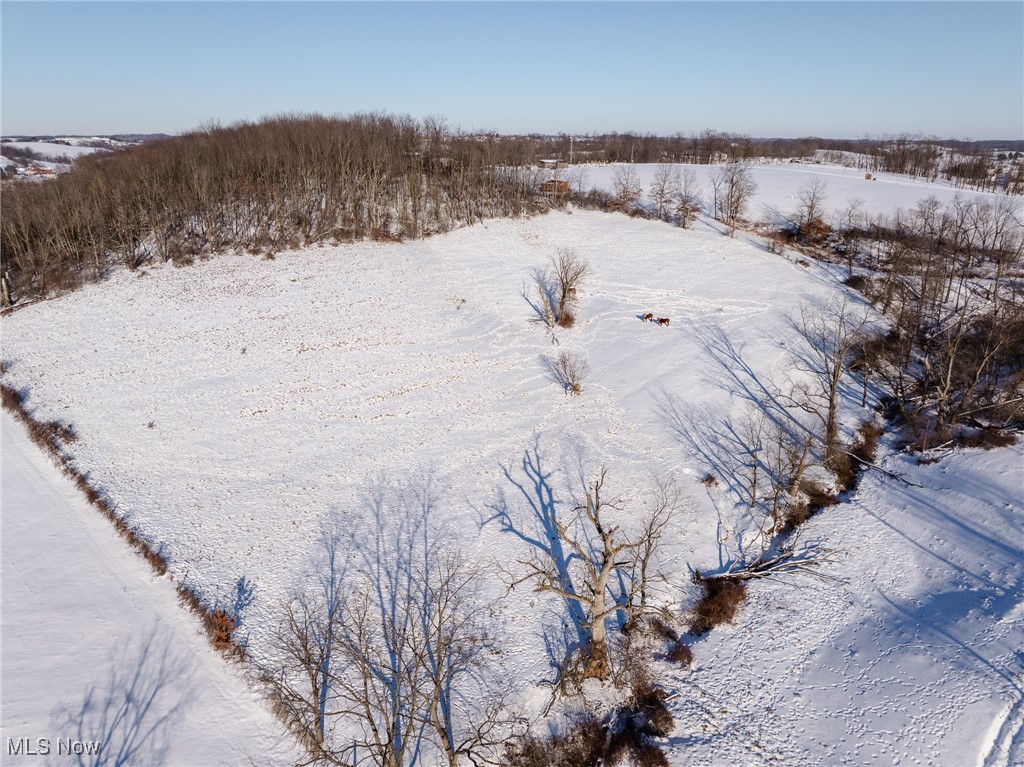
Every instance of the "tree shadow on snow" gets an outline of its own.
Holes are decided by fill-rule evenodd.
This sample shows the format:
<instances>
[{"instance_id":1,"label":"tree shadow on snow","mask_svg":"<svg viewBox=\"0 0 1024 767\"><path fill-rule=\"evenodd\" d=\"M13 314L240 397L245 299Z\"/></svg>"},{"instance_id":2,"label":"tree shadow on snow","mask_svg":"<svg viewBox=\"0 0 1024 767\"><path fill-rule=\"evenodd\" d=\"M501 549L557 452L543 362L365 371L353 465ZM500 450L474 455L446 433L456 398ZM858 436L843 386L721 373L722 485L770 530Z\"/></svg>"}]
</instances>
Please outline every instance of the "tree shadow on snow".
<instances>
[{"instance_id":1,"label":"tree shadow on snow","mask_svg":"<svg viewBox=\"0 0 1024 767\"><path fill-rule=\"evenodd\" d=\"M716 510L717 523L716 536L718 543L718 568L723 571L736 559L743 560L747 553L743 536L738 534L734 542L735 551L731 551L724 543L728 540L724 513L720 502L723 493L740 500L747 491L738 473L738 458L748 451L743 438L725 410L705 405L687 406L677 397L660 386L654 393L656 411L662 421L671 431L680 444L692 451L722 486L721 491L713 491L709 486L708 494Z\"/></svg>"},{"instance_id":2,"label":"tree shadow on snow","mask_svg":"<svg viewBox=\"0 0 1024 767\"><path fill-rule=\"evenodd\" d=\"M575 593L569 569L576 554L565 551L558 533L558 509L562 502L558 500L551 482L552 471L545 471L538 440L532 450L525 450L517 471L508 466L502 466L503 475L515 491L510 499L500 487L495 502L487 506L492 515L482 520L481 526L494 522L498 523L502 532L509 533L533 548L534 555L552 563L557 574L559 587L568 593ZM587 619L579 602L565 597L564 602L570 621L563 620L560 626L545 626L544 637L550 659L556 670L563 668L566 660L581 647L590 643L584 628Z\"/></svg>"},{"instance_id":3,"label":"tree shadow on snow","mask_svg":"<svg viewBox=\"0 0 1024 767\"><path fill-rule=\"evenodd\" d=\"M106 681L93 684L87 690L77 712L68 715L66 722L75 739L82 742L96 741L100 744L99 753L71 755L79 767L118 767L130 765L164 765L171 740L191 698L191 673L182 654L171 646L171 636L155 623L145 636L124 643L111 659L109 676Z\"/></svg>"}]
</instances>

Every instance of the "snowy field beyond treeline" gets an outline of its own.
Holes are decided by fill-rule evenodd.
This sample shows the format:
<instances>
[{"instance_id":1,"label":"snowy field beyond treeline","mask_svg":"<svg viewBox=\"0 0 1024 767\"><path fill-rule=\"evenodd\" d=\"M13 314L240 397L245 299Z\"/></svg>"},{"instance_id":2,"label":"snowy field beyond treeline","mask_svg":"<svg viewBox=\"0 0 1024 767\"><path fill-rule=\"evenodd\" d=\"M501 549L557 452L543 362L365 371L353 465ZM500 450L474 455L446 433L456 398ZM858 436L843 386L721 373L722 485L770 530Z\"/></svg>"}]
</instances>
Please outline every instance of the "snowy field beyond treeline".
<instances>
[{"instance_id":1,"label":"snowy field beyond treeline","mask_svg":"<svg viewBox=\"0 0 1024 767\"><path fill-rule=\"evenodd\" d=\"M858 216L871 216L892 212L899 208L911 209L927 197L935 197L940 203L947 204L958 194L966 198L983 197L990 199L1003 196L956 188L943 181L932 182L925 179L888 173L872 173L867 180L864 171L835 165L802 163L760 164L754 162L746 165L758 188L751 197L744 216L752 221L774 223L780 216L793 217L799 206L798 196L801 186L815 180L824 181L823 213L828 221L844 216L852 201L859 200ZM569 181L571 188L613 190L615 172L630 168L634 169L645 194L649 191L659 166L655 164L579 165L557 171L558 177ZM676 164L681 171L692 170L702 191L701 197L709 209L712 190L710 176L721 166Z\"/></svg>"},{"instance_id":2,"label":"snowy field beyond treeline","mask_svg":"<svg viewBox=\"0 0 1024 767\"><path fill-rule=\"evenodd\" d=\"M240 629L256 662L273 665L284 600L315 573L325 531L340 534L352 563L373 549L383 521L429 507L430 525L488 575L480 595L500 644L489 673L515 683L514 697L536 716L550 695L542 684L573 641L562 600L521 587L509 592L506 572L531 556L530 541L544 535L536 510L542 501L567 514L586 479L607 467L609 492L623 498L622 529L631 534L658 481L674 480L682 502L669 531L656 600L677 617L693 602L692 569L720 573L750 545L757 528L728 481L715 485L701 479L730 465L730 441L760 395L802 380L792 360L802 342L792 326L800 305L820 305L843 292L841 269L796 263L702 226L691 232L660 222L572 209L527 219L494 220L422 241L310 248L265 258L225 254L183 269L165 265L120 272L63 297L22 308L3 319L5 382L26 389L39 418L74 424L74 460L170 559L170 570L216 604L230 607L247 588ZM1022 447L961 453L923 467L904 453L885 458L884 467L915 484L870 471L850 502L828 508L802 528L802 537L833 553L822 580L803 575L753 584L735 626L721 627L694 643L693 668L652 660L656 680L670 690L675 726L663 747L672 765L906 765L1007 767L1024 761L1024 585ZM59 624L33 658L31 628L67 600L99 610L116 587L92 582L95 567L43 542L83 525L93 531L72 549L108 562L106 525L64 488L4 419L4 736L44 734L58 704L73 709L95 679L62 671L63 691L41 681L48 652L72 669L81 657L100 670L113 649L87 634L80 654L56 638L79 638L73 624ZM912 205L928 194L951 200L954 189L896 178L868 181L856 170L795 166L753 168L760 189L752 207L793 213L797 188L809 177L824 177L830 210L862 197L868 213ZM536 319L533 274L563 248L572 248L590 265L574 328L549 331ZM125 651L147 663L146 640L162 652L189 627L185 614L132 619L142 585L172 594L129 562L108 566L128 597L109 608L124 619ZM238 703L197 703L194 712L237 704L242 742L265 715L194 642L172 660L193 669L192 685L215 688ZM568 396L552 371L562 351L588 363L580 396ZM846 433L870 413L854 389L843 391ZM204 764L207 752L177 744L166 764ZM610 186L612 167L587 167L585 186ZM672 320L666 328L640 321L646 311ZM243 755L221 754L220 763L244 764ZM48 526L32 520L46 505Z\"/></svg>"}]
</instances>

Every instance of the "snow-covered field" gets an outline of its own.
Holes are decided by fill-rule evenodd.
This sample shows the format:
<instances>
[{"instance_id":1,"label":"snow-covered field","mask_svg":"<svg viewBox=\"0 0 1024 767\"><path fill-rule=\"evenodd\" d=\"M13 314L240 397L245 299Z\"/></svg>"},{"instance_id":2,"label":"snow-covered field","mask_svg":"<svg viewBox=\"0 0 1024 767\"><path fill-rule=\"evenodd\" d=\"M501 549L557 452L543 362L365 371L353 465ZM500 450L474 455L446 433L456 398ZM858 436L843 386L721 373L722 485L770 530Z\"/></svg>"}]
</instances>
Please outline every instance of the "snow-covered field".
<instances>
[{"instance_id":1,"label":"snow-covered field","mask_svg":"<svg viewBox=\"0 0 1024 767\"><path fill-rule=\"evenodd\" d=\"M109 151L101 147L81 146L49 142L16 142L5 142L6 146L30 150L45 158L68 157L74 159L84 155L100 152Z\"/></svg>"},{"instance_id":2,"label":"snow-covered field","mask_svg":"<svg viewBox=\"0 0 1024 767\"><path fill-rule=\"evenodd\" d=\"M975 192L968 189L957 189L942 181L933 182L890 173L874 173L871 180L866 180L864 171L832 165L789 164L775 165L749 164L749 169L758 187L747 206L745 217L754 221L775 221L776 214L793 215L799 207L798 193L801 185L818 178L826 182L823 209L830 215L843 214L849 207L851 200L861 200L860 214L873 216L900 208L909 209L927 197L933 196L942 203L949 203L958 194L967 197L982 196L995 199L996 194ZM582 189L594 187L611 191L616 170L631 167L635 170L646 195L651 186L658 165L654 164L619 165L582 165L558 171L559 177L569 179L574 189L577 185L573 174L584 173ZM708 202L712 191L710 176L718 166L678 164L677 168L693 170L703 191L702 197Z\"/></svg>"},{"instance_id":3,"label":"snow-covered field","mask_svg":"<svg viewBox=\"0 0 1024 767\"><path fill-rule=\"evenodd\" d=\"M2 764L240 765L251 757L257 763L286 763L297 755L290 739L235 668L224 663L201 634L196 620L179 607L174 587L164 579L154 580L147 565L130 551L76 489L30 441L22 425L6 412L2 414L3 598L2 654Z\"/></svg>"},{"instance_id":4,"label":"snow-covered field","mask_svg":"<svg viewBox=\"0 0 1024 767\"><path fill-rule=\"evenodd\" d=\"M709 468L705 437L737 422L760 384L791 376L792 314L802 301L822 302L841 288L826 267L803 267L712 231L684 231L665 224L579 210L523 220L499 220L419 242L316 248L275 257L223 256L184 269L162 266L114 276L62 298L24 308L4 319L3 358L11 363L7 381L28 388L39 416L71 422L81 437L71 448L78 462L171 560L171 572L228 606L242 577L257 590L242 620L254 657L267 660L282 597L309 571L321 530L342 527L356 547L374 528L367 524L382 487L411 498L429 484L436 499L433 519L491 574L486 590L504 627L503 673L534 703L548 694L536 685L551 674L550 636L564 636L565 614L558 600L519 589L507 596L499 567L530 556L528 543L493 519L498 508L524 537L539 534L531 506L548 488L561 509L602 463L609 468L609 491L627 497L627 531L656 477L676 477L685 500L665 563L676 604L692 589L686 567L721 568L720 536L732 551L746 523L735 499L698 481ZM1008 765L1020 756L1024 579L1019 447L995 453L959 455L921 469L895 457L889 464L923 488L867 477L853 503L832 508L811 522L805 534L838 553L829 582L757 583L736 627L717 629L696 645L693 671L659 667L664 682L680 692L671 702L678 724L666 748L674 764L861 765L865 764ZM591 264L576 327L551 334L535 321L528 299L532 272L563 247L572 247ZM894 181L871 181L830 168L830 203L861 187L870 204L889 210L948 188ZM763 203L785 210L808 168L755 168ZM580 353L591 366L580 397L567 396L548 370L560 351ZM646 311L672 319L669 328L640 322ZM597 185L605 169L589 168L588 185ZM864 415L851 401L849 418Z\"/></svg>"}]
</instances>

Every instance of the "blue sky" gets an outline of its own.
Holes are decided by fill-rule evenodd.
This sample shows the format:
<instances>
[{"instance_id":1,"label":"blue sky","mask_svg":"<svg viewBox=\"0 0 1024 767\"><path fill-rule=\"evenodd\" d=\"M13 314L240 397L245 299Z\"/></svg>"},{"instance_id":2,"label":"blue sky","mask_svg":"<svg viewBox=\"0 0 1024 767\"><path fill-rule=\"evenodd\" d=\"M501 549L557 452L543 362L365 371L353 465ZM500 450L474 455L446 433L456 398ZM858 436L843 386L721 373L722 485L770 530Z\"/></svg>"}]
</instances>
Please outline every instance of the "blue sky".
<instances>
[{"instance_id":1,"label":"blue sky","mask_svg":"<svg viewBox=\"0 0 1024 767\"><path fill-rule=\"evenodd\" d=\"M852 137L902 132L975 139L1024 139L1024 2L793 2L645 3L357 2L176 2L55 3L2 1L2 134L154 132L176 133L214 119L225 123L285 112L349 113L374 110L415 116L442 115L452 126L515 133L636 131L663 134L696 132L708 127L753 135Z\"/></svg>"}]
</instances>

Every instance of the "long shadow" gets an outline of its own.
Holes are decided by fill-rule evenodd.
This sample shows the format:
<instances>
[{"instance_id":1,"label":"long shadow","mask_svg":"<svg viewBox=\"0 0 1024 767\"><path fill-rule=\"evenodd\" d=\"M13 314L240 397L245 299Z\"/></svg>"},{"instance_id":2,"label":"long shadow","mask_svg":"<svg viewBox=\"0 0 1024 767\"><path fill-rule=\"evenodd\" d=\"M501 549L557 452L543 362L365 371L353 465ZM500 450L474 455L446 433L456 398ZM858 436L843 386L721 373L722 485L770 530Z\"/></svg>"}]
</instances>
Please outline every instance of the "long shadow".
<instances>
[{"instance_id":1,"label":"long shadow","mask_svg":"<svg viewBox=\"0 0 1024 767\"><path fill-rule=\"evenodd\" d=\"M992 673L1001 678L1017 691L1024 694L1024 686L1018 673L997 665L982 655L966 641L954 635L952 631L958 622L966 617L983 600L978 592L955 591L932 595L928 601L912 609L895 601L879 590L879 597L888 604L894 613L906 619L906 629L916 631L923 626L939 636L938 645L944 640L950 646L957 648ZM980 593L991 598L995 604L993 611L994 616L1002 617L1018 604L1021 594L999 590L1003 593Z\"/></svg>"},{"instance_id":2,"label":"long shadow","mask_svg":"<svg viewBox=\"0 0 1024 767\"><path fill-rule=\"evenodd\" d=\"M75 754L76 762L80 767L120 767L130 765L160 765L165 763L171 741L191 699L190 673L183 657L174 652L169 637L155 624L145 637L124 644L112 659L110 675L106 682L89 687L77 712L70 716L68 723L81 743L98 742L98 753Z\"/></svg>"},{"instance_id":3,"label":"long shadow","mask_svg":"<svg viewBox=\"0 0 1024 767\"><path fill-rule=\"evenodd\" d=\"M942 555L936 550L897 526L865 504L860 504L865 512L928 556L938 560L952 569L959 571L992 589L1002 591L1003 587L984 576L970 571ZM957 530L977 539L991 548L993 552L1004 553L1019 559L1021 552L1009 546L965 525L931 503L915 496L907 505L938 517L952 524Z\"/></svg>"},{"instance_id":4,"label":"long shadow","mask_svg":"<svg viewBox=\"0 0 1024 767\"><path fill-rule=\"evenodd\" d=\"M557 284L543 268L535 268L531 275L531 280L528 284L524 283L521 292L521 296L528 304L536 315L534 319L541 322L547 321L550 312L553 308L558 306L557 294L558 290ZM536 296L531 292L531 288L535 291L539 291L540 294Z\"/></svg>"},{"instance_id":5,"label":"long shadow","mask_svg":"<svg viewBox=\"0 0 1024 767\"><path fill-rule=\"evenodd\" d=\"M564 551L558 531L558 502L550 481L552 473L544 471L538 440L531 451L526 449L520 463L522 478L517 478L510 467L502 466L503 475L525 504L530 522L524 525L517 524L519 511L500 490L496 502L488 506L493 515L481 522L481 526L497 521L502 532L510 533L535 549L537 554L554 565L559 588L570 594L576 594L569 568L576 555ZM578 647L589 645L590 637L584 627L586 623L585 613L578 601L567 597L565 601L566 609L576 630ZM567 648L568 653L575 648Z\"/></svg>"},{"instance_id":6,"label":"long shadow","mask_svg":"<svg viewBox=\"0 0 1024 767\"><path fill-rule=\"evenodd\" d=\"M425 722L418 720L417 712L410 706L421 693L408 687L418 682L409 670L410 639L416 632L420 601L417 556L428 558L433 555L430 537L430 518L437 499L428 474L418 483L409 483L399 486L381 478L373 489L367 504L373 536L357 535L354 549L360 559L369 610L369 622L378 626L380 630L369 634L350 634L348 625L342 628L343 640L351 647L358 646L357 655L364 667L363 683L377 687L376 699L386 702L387 714L382 724L396 754L403 754L413 764L417 763ZM429 572L429 562L423 562L424 574Z\"/></svg>"},{"instance_id":7,"label":"long shadow","mask_svg":"<svg viewBox=\"0 0 1024 767\"><path fill-rule=\"evenodd\" d=\"M742 498L747 490L740 481L737 469L737 457L747 450L726 413L706 405L684 409L680 400L660 386L654 393L655 407L661 419L674 434L678 442L693 451L734 498ZM735 560L725 543L727 539L723 511L716 494L709 491L708 495L716 511L716 539L718 543L718 570L724 570ZM737 556L744 557L744 545L739 538Z\"/></svg>"},{"instance_id":8,"label":"long shadow","mask_svg":"<svg viewBox=\"0 0 1024 767\"><path fill-rule=\"evenodd\" d=\"M746 400L765 413L769 420L795 434L803 435L810 432L789 410L774 386L769 386L745 360L740 349L736 347L732 340L721 327L712 325L696 329L693 334L701 342L724 376L715 378L709 382L733 395Z\"/></svg>"}]
</instances>

